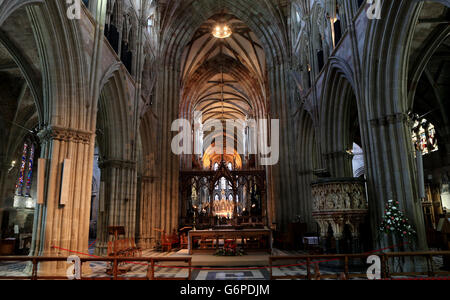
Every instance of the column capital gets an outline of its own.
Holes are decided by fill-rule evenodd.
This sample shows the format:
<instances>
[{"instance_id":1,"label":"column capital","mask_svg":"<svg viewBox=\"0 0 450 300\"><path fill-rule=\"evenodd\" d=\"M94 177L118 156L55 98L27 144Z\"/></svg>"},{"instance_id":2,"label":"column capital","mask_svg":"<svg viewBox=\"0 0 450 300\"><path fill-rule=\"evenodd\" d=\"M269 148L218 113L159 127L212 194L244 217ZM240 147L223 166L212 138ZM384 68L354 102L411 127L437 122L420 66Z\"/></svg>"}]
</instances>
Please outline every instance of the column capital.
<instances>
[{"instance_id":1,"label":"column capital","mask_svg":"<svg viewBox=\"0 0 450 300\"><path fill-rule=\"evenodd\" d=\"M331 159L342 158L352 160L354 155L344 150L342 151L338 151L334 152L324 153L323 156L326 159Z\"/></svg>"},{"instance_id":2,"label":"column capital","mask_svg":"<svg viewBox=\"0 0 450 300\"><path fill-rule=\"evenodd\" d=\"M42 130L37 134L41 142L44 142L52 140L87 144L91 144L94 136L94 132L75 129L56 126L48 126Z\"/></svg>"},{"instance_id":3,"label":"column capital","mask_svg":"<svg viewBox=\"0 0 450 300\"><path fill-rule=\"evenodd\" d=\"M147 182L152 183L160 179L158 178L160 177L154 176L141 176L141 178L143 182Z\"/></svg>"},{"instance_id":4,"label":"column capital","mask_svg":"<svg viewBox=\"0 0 450 300\"><path fill-rule=\"evenodd\" d=\"M129 169L133 170L136 169L136 163L135 161L127 160L120 160L113 159L109 160L103 160L99 162L99 168L101 169L110 168L125 169Z\"/></svg>"},{"instance_id":5,"label":"column capital","mask_svg":"<svg viewBox=\"0 0 450 300\"><path fill-rule=\"evenodd\" d=\"M388 125L398 124L403 123L409 122L410 121L410 117L405 113L397 113L389 115L388 115L373 119L370 120L370 124L374 127L384 127Z\"/></svg>"}]
</instances>

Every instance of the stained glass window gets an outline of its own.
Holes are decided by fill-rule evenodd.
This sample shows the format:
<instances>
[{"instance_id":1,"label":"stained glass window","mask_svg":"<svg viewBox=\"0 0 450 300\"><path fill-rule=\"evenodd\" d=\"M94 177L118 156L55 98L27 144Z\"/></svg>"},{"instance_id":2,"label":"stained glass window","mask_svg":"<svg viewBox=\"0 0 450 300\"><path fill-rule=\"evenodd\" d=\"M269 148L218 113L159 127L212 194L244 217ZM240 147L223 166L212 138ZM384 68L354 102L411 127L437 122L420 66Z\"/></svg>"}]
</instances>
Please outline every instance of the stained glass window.
<instances>
[{"instance_id":1,"label":"stained glass window","mask_svg":"<svg viewBox=\"0 0 450 300\"><path fill-rule=\"evenodd\" d=\"M16 194L22 196L23 194L24 175L27 162L28 143L25 143L23 148L21 160L21 163L19 171L19 175L18 180L16 184Z\"/></svg>"},{"instance_id":2,"label":"stained glass window","mask_svg":"<svg viewBox=\"0 0 450 300\"><path fill-rule=\"evenodd\" d=\"M421 151L423 155L425 155L439 150L436 135L436 131L434 125L425 119L423 119L414 121L412 136L412 140L416 150Z\"/></svg>"},{"instance_id":3,"label":"stained glass window","mask_svg":"<svg viewBox=\"0 0 450 300\"><path fill-rule=\"evenodd\" d=\"M30 193L32 185L33 170L35 151L35 146L32 144L25 143L22 152L21 161L18 178L16 185L16 195L21 196L30 197Z\"/></svg>"},{"instance_id":4,"label":"stained glass window","mask_svg":"<svg viewBox=\"0 0 450 300\"><path fill-rule=\"evenodd\" d=\"M224 190L226 189L226 181L224 177L222 177L221 180L221 189Z\"/></svg>"},{"instance_id":5,"label":"stained glass window","mask_svg":"<svg viewBox=\"0 0 450 300\"><path fill-rule=\"evenodd\" d=\"M26 192L25 196L29 197L32 183L33 167L35 151L35 147L36 146L32 145L29 152L28 165L27 173L26 186Z\"/></svg>"}]
</instances>

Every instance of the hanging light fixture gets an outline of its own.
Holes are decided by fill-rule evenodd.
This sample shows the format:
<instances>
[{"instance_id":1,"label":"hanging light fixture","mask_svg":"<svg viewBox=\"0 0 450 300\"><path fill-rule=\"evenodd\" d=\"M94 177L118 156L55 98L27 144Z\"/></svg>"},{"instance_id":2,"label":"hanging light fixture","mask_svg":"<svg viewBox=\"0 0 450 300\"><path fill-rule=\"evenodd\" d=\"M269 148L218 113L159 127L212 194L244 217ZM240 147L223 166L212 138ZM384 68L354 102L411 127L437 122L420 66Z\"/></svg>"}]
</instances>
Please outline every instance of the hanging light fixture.
<instances>
[{"instance_id":1,"label":"hanging light fixture","mask_svg":"<svg viewBox=\"0 0 450 300\"><path fill-rule=\"evenodd\" d=\"M231 27L226 21L224 9L224 5L223 0L219 0L219 5L222 9L221 17L215 20L217 20L215 24L212 29L212 34L215 38L224 39L229 37L232 35L232 31Z\"/></svg>"},{"instance_id":2,"label":"hanging light fixture","mask_svg":"<svg viewBox=\"0 0 450 300\"><path fill-rule=\"evenodd\" d=\"M221 23L217 23L213 28L213 29L212 33L215 38L224 39L230 37L232 34L232 30L230 26L226 24Z\"/></svg>"}]
</instances>

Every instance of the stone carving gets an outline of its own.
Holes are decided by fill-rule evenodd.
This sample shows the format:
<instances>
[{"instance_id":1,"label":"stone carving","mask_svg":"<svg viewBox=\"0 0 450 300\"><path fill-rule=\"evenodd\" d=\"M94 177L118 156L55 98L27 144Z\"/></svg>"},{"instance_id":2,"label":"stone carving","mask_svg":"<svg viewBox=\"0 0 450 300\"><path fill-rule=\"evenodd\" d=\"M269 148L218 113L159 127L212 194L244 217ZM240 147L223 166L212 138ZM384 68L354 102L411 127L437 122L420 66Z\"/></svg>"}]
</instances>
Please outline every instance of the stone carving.
<instances>
[{"instance_id":1,"label":"stone carving","mask_svg":"<svg viewBox=\"0 0 450 300\"><path fill-rule=\"evenodd\" d=\"M321 233L324 237L327 234L328 226L331 225L335 238L341 239L345 224L350 225L352 233L356 238L359 234L358 230L359 225L367 214L368 205L365 196L365 187L364 182L355 178L350 178L346 179L327 179L312 184L313 208L312 207L313 215L321 228Z\"/></svg>"},{"instance_id":2,"label":"stone carving","mask_svg":"<svg viewBox=\"0 0 450 300\"><path fill-rule=\"evenodd\" d=\"M78 130L67 128L53 126L49 126L41 131L37 134L42 142L46 142L51 140L55 140L67 142L81 143L85 144L89 144L93 142L94 133L86 131Z\"/></svg>"},{"instance_id":3,"label":"stone carving","mask_svg":"<svg viewBox=\"0 0 450 300\"><path fill-rule=\"evenodd\" d=\"M312 188L313 202L313 212L322 212L326 210L367 210L367 202L365 198L365 189L364 184L357 182L350 182L329 183L319 184L314 184Z\"/></svg>"}]
</instances>

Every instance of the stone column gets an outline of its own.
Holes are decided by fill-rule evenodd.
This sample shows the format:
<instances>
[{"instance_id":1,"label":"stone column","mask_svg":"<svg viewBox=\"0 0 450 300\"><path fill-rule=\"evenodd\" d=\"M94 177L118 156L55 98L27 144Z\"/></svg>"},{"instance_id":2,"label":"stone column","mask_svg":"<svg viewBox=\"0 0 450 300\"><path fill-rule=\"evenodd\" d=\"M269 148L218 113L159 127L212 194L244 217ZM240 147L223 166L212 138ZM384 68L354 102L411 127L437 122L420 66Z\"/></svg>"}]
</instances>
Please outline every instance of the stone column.
<instances>
[{"instance_id":1,"label":"stone column","mask_svg":"<svg viewBox=\"0 0 450 300\"><path fill-rule=\"evenodd\" d=\"M350 226L351 230L352 240L352 245L351 245L353 254L354 253L360 253L362 249L361 250L360 237L360 232L359 228L361 223L363 222L363 218L357 217L353 219Z\"/></svg>"},{"instance_id":2,"label":"stone column","mask_svg":"<svg viewBox=\"0 0 450 300\"><path fill-rule=\"evenodd\" d=\"M330 221L333 231L333 235L335 239L336 247L336 253L340 255L343 251L341 242L343 238L343 234L344 226L345 226L344 219L341 217L337 217Z\"/></svg>"},{"instance_id":3,"label":"stone column","mask_svg":"<svg viewBox=\"0 0 450 300\"><path fill-rule=\"evenodd\" d=\"M352 252L355 253L359 253L361 252L360 237L359 233L352 233Z\"/></svg>"},{"instance_id":4,"label":"stone column","mask_svg":"<svg viewBox=\"0 0 450 300\"><path fill-rule=\"evenodd\" d=\"M319 224L320 230L320 241L322 245L322 250L323 248L324 253L327 253L327 246L328 228L329 224L328 221L318 219L317 222Z\"/></svg>"},{"instance_id":5,"label":"stone column","mask_svg":"<svg viewBox=\"0 0 450 300\"><path fill-rule=\"evenodd\" d=\"M411 224L417 232L417 238L416 243L407 247L416 250L426 250L427 246L423 213L421 203L418 194L417 172L413 145L411 139L411 125L406 114L399 113L378 118L370 121L369 133L370 141L366 146L367 151L365 151L367 166L367 186L369 198L369 213L374 241L376 241L378 227L381 222L383 215L385 203L390 199L395 200L400 202L400 207L409 219ZM392 246L388 240L384 239L377 243L377 247L382 248L388 246Z\"/></svg>"},{"instance_id":6,"label":"stone column","mask_svg":"<svg viewBox=\"0 0 450 300\"><path fill-rule=\"evenodd\" d=\"M105 194L100 197L105 203L100 203L100 207L105 211L100 210L98 220L98 228L96 248L96 254L101 255L106 254L107 244L111 238L107 230L108 226L125 226L125 237L135 239L136 225L136 188L137 182L136 167L136 163L132 161L118 160L108 160L100 162L99 166L101 170L101 181L104 182L104 189L100 192Z\"/></svg>"},{"instance_id":7,"label":"stone column","mask_svg":"<svg viewBox=\"0 0 450 300\"><path fill-rule=\"evenodd\" d=\"M93 170L94 146L94 133L75 129L52 126L48 126L39 133L42 145L41 157L46 159L44 203L36 205L35 225L33 229L33 238L30 255L51 256L68 256L72 254L67 250L88 254L89 223L91 192L91 182ZM71 159L72 166L68 174L70 178L69 187L69 196L65 205L60 205L60 198L63 163L64 159ZM40 264L40 274L65 274L67 262L50 262Z\"/></svg>"},{"instance_id":8,"label":"stone column","mask_svg":"<svg viewBox=\"0 0 450 300\"><path fill-rule=\"evenodd\" d=\"M2 237L2 233L1 228L3 217L3 209L5 198L7 195L7 189L8 191L7 183L9 182L7 179L7 172L9 167L6 158L2 155L0 155L0 240Z\"/></svg>"},{"instance_id":9,"label":"stone column","mask_svg":"<svg viewBox=\"0 0 450 300\"><path fill-rule=\"evenodd\" d=\"M298 105L294 100L295 91L293 87L292 77L289 72L290 68L288 62L269 66L269 79L271 95L271 111L267 119L280 119L279 146L279 163L273 166L269 166L268 179L272 184L268 186L268 202L272 212L276 215L277 229L286 230L288 222L294 218L296 212L291 208L297 206L299 191L297 183L296 168L294 162L296 158L295 141L294 119L290 111Z\"/></svg>"},{"instance_id":10,"label":"stone column","mask_svg":"<svg viewBox=\"0 0 450 300\"><path fill-rule=\"evenodd\" d=\"M348 153L344 150L340 151L331 153L327 153L323 155L326 163L327 169L329 170L333 177L353 177L352 163L353 155Z\"/></svg>"},{"instance_id":11,"label":"stone column","mask_svg":"<svg viewBox=\"0 0 450 300\"><path fill-rule=\"evenodd\" d=\"M155 227L154 222L155 214L154 216L155 211L153 208L155 204L155 197L154 192L156 184L156 178L151 176L142 176L141 194L140 209L140 229L138 239L138 246L144 249L149 249L153 247L156 238L154 229Z\"/></svg>"},{"instance_id":12,"label":"stone column","mask_svg":"<svg viewBox=\"0 0 450 300\"><path fill-rule=\"evenodd\" d=\"M179 203L179 184L180 158L172 152L171 145L172 139L176 133L171 131L171 123L178 118L179 100L179 94L180 88L179 84L180 72L174 66L166 65L160 67L156 89L156 99L159 99L155 104L156 113L160 116L157 131L158 132L156 156L158 173L160 180L159 184L154 186L155 190L154 209L152 210L156 215L154 227L170 232L174 229L178 229Z\"/></svg>"}]
</instances>

